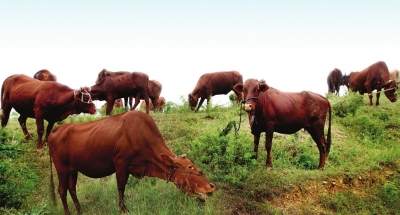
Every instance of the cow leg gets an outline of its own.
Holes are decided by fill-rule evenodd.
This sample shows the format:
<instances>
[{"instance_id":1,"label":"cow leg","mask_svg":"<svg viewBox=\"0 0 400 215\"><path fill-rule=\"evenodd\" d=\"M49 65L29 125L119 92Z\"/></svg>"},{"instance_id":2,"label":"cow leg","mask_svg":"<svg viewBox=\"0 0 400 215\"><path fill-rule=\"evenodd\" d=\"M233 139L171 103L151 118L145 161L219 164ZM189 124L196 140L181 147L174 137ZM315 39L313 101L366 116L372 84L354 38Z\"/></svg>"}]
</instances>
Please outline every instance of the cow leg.
<instances>
[{"instance_id":1,"label":"cow leg","mask_svg":"<svg viewBox=\"0 0 400 215\"><path fill-rule=\"evenodd\" d=\"M195 112L198 112L199 109L202 105L205 100L205 98L203 97L201 97L197 108ZM208 98L207 101L207 105L209 101L209 100Z\"/></svg>"},{"instance_id":2,"label":"cow leg","mask_svg":"<svg viewBox=\"0 0 400 215\"><path fill-rule=\"evenodd\" d=\"M133 100L133 96L129 96L129 101L130 109L132 106Z\"/></svg>"},{"instance_id":3,"label":"cow leg","mask_svg":"<svg viewBox=\"0 0 400 215\"><path fill-rule=\"evenodd\" d=\"M149 96L150 101L151 100L153 107L153 111L156 112L157 111L157 107L158 103L156 99L154 97L150 98Z\"/></svg>"},{"instance_id":4,"label":"cow leg","mask_svg":"<svg viewBox=\"0 0 400 215\"><path fill-rule=\"evenodd\" d=\"M372 90L369 84L365 84L366 90L367 91L370 103L370 106L373 106L372 97L373 99Z\"/></svg>"},{"instance_id":5,"label":"cow leg","mask_svg":"<svg viewBox=\"0 0 400 215\"><path fill-rule=\"evenodd\" d=\"M128 180L129 174L128 174L126 169L127 169L126 165L122 164L115 164L116 172L117 185L118 189L119 199L119 203L120 213L124 213L128 212L124 202L124 192L126 184Z\"/></svg>"},{"instance_id":6,"label":"cow leg","mask_svg":"<svg viewBox=\"0 0 400 215\"><path fill-rule=\"evenodd\" d=\"M67 203L67 188L68 184L69 172L68 167L62 166L58 167L56 167L59 180L59 183L58 190L62 203L64 209L64 213L65 215L69 215L70 213ZM55 164L57 163L55 162L54 162Z\"/></svg>"},{"instance_id":7,"label":"cow leg","mask_svg":"<svg viewBox=\"0 0 400 215\"><path fill-rule=\"evenodd\" d=\"M328 156L328 153L326 147L326 141L324 136L324 132L323 125L317 125L319 126L315 126L307 130L317 145L320 155L320 159L318 169L324 169L326 157Z\"/></svg>"},{"instance_id":8,"label":"cow leg","mask_svg":"<svg viewBox=\"0 0 400 215\"><path fill-rule=\"evenodd\" d=\"M38 136L37 145L37 149L39 150L43 149L42 136L43 138L44 130L44 120L41 114L37 114L35 115L36 119L37 131Z\"/></svg>"},{"instance_id":9,"label":"cow leg","mask_svg":"<svg viewBox=\"0 0 400 215\"><path fill-rule=\"evenodd\" d=\"M3 99L3 103L2 105L3 109L0 110L0 117L2 122L0 123L2 123L2 127L5 127L7 124L9 119L10 113L12 108L11 105L8 104L5 99Z\"/></svg>"},{"instance_id":10,"label":"cow leg","mask_svg":"<svg viewBox=\"0 0 400 215\"><path fill-rule=\"evenodd\" d=\"M106 115L111 115L112 110L113 110L114 101L116 100L113 99L109 99L107 100Z\"/></svg>"},{"instance_id":11,"label":"cow leg","mask_svg":"<svg viewBox=\"0 0 400 215\"><path fill-rule=\"evenodd\" d=\"M255 134L254 137L254 152L255 154L253 156L254 159L257 159L258 157L258 148L259 144L260 134Z\"/></svg>"},{"instance_id":12,"label":"cow leg","mask_svg":"<svg viewBox=\"0 0 400 215\"><path fill-rule=\"evenodd\" d=\"M22 115L20 115L18 119L20 125L22 129L25 136L26 140L31 140L32 138L30 134L27 129L26 124L27 117Z\"/></svg>"},{"instance_id":13,"label":"cow leg","mask_svg":"<svg viewBox=\"0 0 400 215\"><path fill-rule=\"evenodd\" d=\"M76 194L76 185L78 176L78 172L76 171L70 171L69 178L69 184L68 189L71 197L75 205L76 209L78 213L78 214L82 214L81 207Z\"/></svg>"},{"instance_id":14,"label":"cow leg","mask_svg":"<svg viewBox=\"0 0 400 215\"><path fill-rule=\"evenodd\" d=\"M124 97L124 106L125 110L128 110L129 106L128 108L128 104L129 100L128 102L129 97Z\"/></svg>"},{"instance_id":15,"label":"cow leg","mask_svg":"<svg viewBox=\"0 0 400 215\"><path fill-rule=\"evenodd\" d=\"M379 106L379 103L380 91L377 91L376 98L376 106Z\"/></svg>"},{"instance_id":16,"label":"cow leg","mask_svg":"<svg viewBox=\"0 0 400 215\"><path fill-rule=\"evenodd\" d=\"M50 134L53 127L55 123L56 122L50 121L49 121L46 129L46 133L45 138L43 142L44 143L48 142L47 141L47 139L49 135Z\"/></svg>"},{"instance_id":17,"label":"cow leg","mask_svg":"<svg viewBox=\"0 0 400 215\"><path fill-rule=\"evenodd\" d=\"M137 106L140 102L140 93L137 93L135 96L135 102L133 108L132 106L130 110L135 110ZM148 101L147 99L146 106L146 110L148 110Z\"/></svg>"},{"instance_id":18,"label":"cow leg","mask_svg":"<svg viewBox=\"0 0 400 215\"><path fill-rule=\"evenodd\" d=\"M273 131L267 130L266 133L266 138L265 147L267 152L266 165L267 170L270 171L272 168L271 151L272 145Z\"/></svg>"}]
</instances>

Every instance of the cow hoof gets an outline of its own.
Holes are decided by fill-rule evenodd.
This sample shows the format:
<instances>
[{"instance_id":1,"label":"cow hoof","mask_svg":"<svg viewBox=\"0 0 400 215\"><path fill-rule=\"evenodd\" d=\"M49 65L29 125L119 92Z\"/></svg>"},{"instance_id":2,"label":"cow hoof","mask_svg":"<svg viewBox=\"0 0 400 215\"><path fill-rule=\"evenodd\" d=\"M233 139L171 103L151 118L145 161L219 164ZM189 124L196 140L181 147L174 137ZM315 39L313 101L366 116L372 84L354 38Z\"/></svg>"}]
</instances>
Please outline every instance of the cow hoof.
<instances>
[{"instance_id":1,"label":"cow hoof","mask_svg":"<svg viewBox=\"0 0 400 215\"><path fill-rule=\"evenodd\" d=\"M272 167L267 167L267 170L268 172L272 170Z\"/></svg>"}]
</instances>

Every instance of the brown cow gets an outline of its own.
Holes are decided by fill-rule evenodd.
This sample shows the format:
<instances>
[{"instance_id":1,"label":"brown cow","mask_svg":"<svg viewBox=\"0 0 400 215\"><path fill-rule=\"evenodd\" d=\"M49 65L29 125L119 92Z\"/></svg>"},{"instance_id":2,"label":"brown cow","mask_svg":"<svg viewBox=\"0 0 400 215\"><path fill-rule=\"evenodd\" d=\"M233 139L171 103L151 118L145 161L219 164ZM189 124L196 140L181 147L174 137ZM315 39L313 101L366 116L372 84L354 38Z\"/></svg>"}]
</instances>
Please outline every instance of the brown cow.
<instances>
[{"instance_id":1,"label":"brown cow","mask_svg":"<svg viewBox=\"0 0 400 215\"><path fill-rule=\"evenodd\" d=\"M165 107L166 101L164 97L159 97L157 104L157 105L158 106L154 107L152 102L150 99L149 105L150 110L153 110L154 112L159 111L163 111L164 107ZM140 104L140 109L145 109L146 107L146 105L144 101L143 100Z\"/></svg>"},{"instance_id":2,"label":"brown cow","mask_svg":"<svg viewBox=\"0 0 400 215\"><path fill-rule=\"evenodd\" d=\"M83 87L78 90L74 90L65 85L52 81L40 81L21 74L22 75L12 75L5 80L2 87L2 100L0 116L3 128L7 125L11 109L14 108L20 115L18 120L25 135L27 140L32 139L26 127L26 121L28 117L36 119L38 137L37 144L37 149L43 149L42 138L44 131L44 119L48 122L45 139L45 143L55 122L60 121L66 118L71 114L88 113L92 114L96 113L96 108L91 99L89 92L90 88Z\"/></svg>"},{"instance_id":3,"label":"brown cow","mask_svg":"<svg viewBox=\"0 0 400 215\"><path fill-rule=\"evenodd\" d=\"M341 71L339 69L335 68L329 74L327 78L328 89L328 93L330 93L334 94L339 95L339 92L342 79L343 76Z\"/></svg>"},{"instance_id":4,"label":"brown cow","mask_svg":"<svg viewBox=\"0 0 400 215\"><path fill-rule=\"evenodd\" d=\"M64 209L64 214L69 214L67 203L67 189L73 200L78 213L81 214L81 207L76 195L76 185L78 172L92 178L104 177L116 173L117 184L119 196L119 205L121 213L127 211L124 201L124 193L129 174L137 178L150 177L156 177L173 183L186 194L195 195L204 200L210 194L215 190L215 185L209 182L201 170L184 155L176 156L166 145L159 130L151 116L139 111L131 111L98 120L79 124L67 124L56 127L49 136L49 150L58 174L59 184L58 189Z\"/></svg>"},{"instance_id":5,"label":"brown cow","mask_svg":"<svg viewBox=\"0 0 400 215\"><path fill-rule=\"evenodd\" d=\"M382 61L378 61L360 72L355 72L351 73L350 77L349 84L351 91L355 92L359 92L361 94L368 93L369 100L370 102L370 106L373 106L372 97L373 99L372 92L373 90L377 90L376 97L376 106L380 105L379 104L380 91L381 91L383 87L386 97L392 102L397 101L397 97L396 92L398 88L397 82L395 80L391 80L389 72L386 63Z\"/></svg>"},{"instance_id":6,"label":"brown cow","mask_svg":"<svg viewBox=\"0 0 400 215\"><path fill-rule=\"evenodd\" d=\"M149 79L147 74L139 72L133 72L120 75L110 76L106 78L100 79L98 83L91 87L91 94L93 100L103 100L107 101L106 115L110 115L113 108L114 101L119 98L124 98L130 96L135 95L135 103L131 110L134 110L140 102L140 97L142 96L147 104L149 100L147 92L147 87ZM146 112L149 113L149 108L146 108Z\"/></svg>"},{"instance_id":7,"label":"brown cow","mask_svg":"<svg viewBox=\"0 0 400 215\"><path fill-rule=\"evenodd\" d=\"M229 71L227 72L221 72L207 73L202 75L199 79L193 91L188 95L188 99L189 103L191 109L197 112L203 103L206 98L208 103L211 96L229 93L233 88L234 84L243 83L242 75L236 71ZM240 93L233 91L236 95L237 101L241 101L242 97ZM197 102L200 97L200 103Z\"/></svg>"},{"instance_id":8,"label":"brown cow","mask_svg":"<svg viewBox=\"0 0 400 215\"><path fill-rule=\"evenodd\" d=\"M109 76L115 76L120 75L129 74L132 72L124 71L119 71L115 72L109 71L105 69L103 69L103 70L99 72L98 76L95 82L97 84L101 80ZM132 103L133 97L131 94L130 96L124 97L125 108L128 109L128 103L130 104L130 108L132 108Z\"/></svg>"},{"instance_id":9,"label":"brown cow","mask_svg":"<svg viewBox=\"0 0 400 215\"><path fill-rule=\"evenodd\" d=\"M56 75L53 74L49 71L45 69L41 70L37 71L39 72L34 73L36 74L32 77L38 80L45 81L57 81L57 79Z\"/></svg>"},{"instance_id":10,"label":"brown cow","mask_svg":"<svg viewBox=\"0 0 400 215\"><path fill-rule=\"evenodd\" d=\"M149 99L153 101L154 104L158 99L161 93L162 89L162 84L155 80L149 80L148 82L147 89L147 93L149 97ZM102 79L107 77L108 76L114 76L126 74L131 72L120 71L118 72L112 72L105 69L103 69L98 75L96 82L97 83ZM133 96L129 96L129 104L132 109ZM128 108L128 97L126 97L124 98L125 104L125 108ZM144 99L144 95L140 95L140 99Z\"/></svg>"},{"instance_id":11,"label":"brown cow","mask_svg":"<svg viewBox=\"0 0 400 215\"><path fill-rule=\"evenodd\" d=\"M248 112L249 121L251 128L251 132L254 136L254 145L255 159L258 155L258 146L261 132L266 132L266 141L265 146L267 151L266 168L272 169L271 152L273 133L276 132L284 134L292 134L303 128L307 130L317 145L320 155L319 168L323 169L325 165L325 161L330 151L331 141L331 107L329 101L324 97L313 92L305 91L293 93L283 92L268 86L264 80L260 81L253 79L247 79L244 84L238 84L233 87L238 92L243 92L245 105L243 109ZM326 140L324 136L324 128L328 110L329 112L329 124L327 138Z\"/></svg>"}]
</instances>

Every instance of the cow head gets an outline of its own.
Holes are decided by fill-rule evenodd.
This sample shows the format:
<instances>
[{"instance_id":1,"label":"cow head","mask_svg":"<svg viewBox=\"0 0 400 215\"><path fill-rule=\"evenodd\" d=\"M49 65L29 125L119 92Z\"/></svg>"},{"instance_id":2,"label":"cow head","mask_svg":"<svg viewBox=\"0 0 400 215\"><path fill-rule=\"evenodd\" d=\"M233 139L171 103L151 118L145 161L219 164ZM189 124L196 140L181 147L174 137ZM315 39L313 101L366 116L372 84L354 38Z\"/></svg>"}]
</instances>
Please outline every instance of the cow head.
<instances>
[{"instance_id":1,"label":"cow head","mask_svg":"<svg viewBox=\"0 0 400 215\"><path fill-rule=\"evenodd\" d=\"M264 92L269 89L269 87L265 82L264 80L259 81L255 79L247 79L243 84L239 83L234 86L233 89L237 92L243 93L243 98L245 99L241 102L245 104L243 108L246 112L254 112L255 108L255 105L259 96L261 92Z\"/></svg>"},{"instance_id":2,"label":"cow head","mask_svg":"<svg viewBox=\"0 0 400 215\"><path fill-rule=\"evenodd\" d=\"M198 98L196 98L191 94L189 94L188 97L189 107L190 105L191 110L195 110L196 107L198 102Z\"/></svg>"},{"instance_id":3,"label":"cow head","mask_svg":"<svg viewBox=\"0 0 400 215\"><path fill-rule=\"evenodd\" d=\"M161 154L162 158L166 165L170 167L171 171L168 176L168 181L172 182L183 192L190 195L194 195L198 196L201 200L205 200L208 195L212 194L215 189L215 185L208 180L200 169L197 168L194 163L187 158L186 155L171 157L165 154Z\"/></svg>"},{"instance_id":4,"label":"cow head","mask_svg":"<svg viewBox=\"0 0 400 215\"><path fill-rule=\"evenodd\" d=\"M78 99L79 103L78 102L79 106L83 113L87 113L94 114L96 113L96 108L91 98L90 89L90 87L81 87L78 91L78 89L74 91L74 100L77 101Z\"/></svg>"},{"instance_id":5,"label":"cow head","mask_svg":"<svg viewBox=\"0 0 400 215\"><path fill-rule=\"evenodd\" d=\"M384 91L385 94L388 99L392 102L398 101L397 100L397 92L398 86L397 82L393 80L389 80L388 82L383 85Z\"/></svg>"},{"instance_id":6,"label":"cow head","mask_svg":"<svg viewBox=\"0 0 400 215\"><path fill-rule=\"evenodd\" d=\"M348 90L349 88L350 75L346 75L346 73L342 78L341 83L339 83L343 86L346 86Z\"/></svg>"},{"instance_id":7,"label":"cow head","mask_svg":"<svg viewBox=\"0 0 400 215\"><path fill-rule=\"evenodd\" d=\"M96 84L100 82L100 80L101 80L109 75L108 72L108 70L104 69L103 70L99 72L98 76L95 82Z\"/></svg>"}]
</instances>

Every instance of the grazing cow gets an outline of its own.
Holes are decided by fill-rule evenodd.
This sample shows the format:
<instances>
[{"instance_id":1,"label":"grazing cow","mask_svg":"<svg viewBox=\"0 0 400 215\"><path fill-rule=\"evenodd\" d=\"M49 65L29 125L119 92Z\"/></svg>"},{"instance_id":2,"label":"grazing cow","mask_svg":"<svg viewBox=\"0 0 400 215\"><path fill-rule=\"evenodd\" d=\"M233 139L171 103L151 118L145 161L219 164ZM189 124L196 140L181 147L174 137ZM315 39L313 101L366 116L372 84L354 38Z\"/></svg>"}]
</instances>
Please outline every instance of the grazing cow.
<instances>
[{"instance_id":1,"label":"grazing cow","mask_svg":"<svg viewBox=\"0 0 400 215\"><path fill-rule=\"evenodd\" d=\"M383 87L386 97L392 102L397 101L397 97L396 92L398 88L397 82L391 79L386 63L382 61L378 61L365 69L359 72L355 72L351 73L350 77L349 84L351 91L355 92L359 92L361 94L368 93L369 100L370 102L370 106L373 106L372 97L373 99L372 92L373 90L377 90L376 97L376 106L380 105L379 104L380 91L381 91Z\"/></svg>"},{"instance_id":2,"label":"grazing cow","mask_svg":"<svg viewBox=\"0 0 400 215\"><path fill-rule=\"evenodd\" d=\"M236 71L229 71L227 72L221 72L207 73L202 75L199 79L193 91L188 95L188 99L191 110L195 110L196 113L203 103L206 98L208 103L211 96L229 93L233 88L234 84L243 83L242 75ZM241 101L242 97L240 93L233 91L236 95L237 101ZM200 97L200 102L197 101Z\"/></svg>"},{"instance_id":3,"label":"grazing cow","mask_svg":"<svg viewBox=\"0 0 400 215\"><path fill-rule=\"evenodd\" d=\"M164 109L166 102L165 98L163 97L159 97L156 107L154 107L152 101L149 102L150 110L153 110L154 112L158 111L162 111ZM140 104L140 109L145 109L146 107L146 105L144 101L143 100Z\"/></svg>"},{"instance_id":4,"label":"grazing cow","mask_svg":"<svg viewBox=\"0 0 400 215\"><path fill-rule=\"evenodd\" d=\"M207 180L202 171L184 155L176 156L166 145L159 130L151 116L139 111L130 111L98 120L79 124L67 124L56 127L49 136L49 151L57 172L59 181L58 189L64 209L64 214L69 214L67 203L67 190L68 190L79 214L81 214L81 208L76 193L76 185L78 172L92 178L106 177L116 172L120 212L127 212L124 200L124 193L129 174L137 178L150 177L156 177L173 183L184 193L197 196L203 200L216 189L215 185ZM53 186L51 190L54 192L54 184Z\"/></svg>"},{"instance_id":5,"label":"grazing cow","mask_svg":"<svg viewBox=\"0 0 400 215\"><path fill-rule=\"evenodd\" d=\"M36 80L47 81L57 81L57 79L56 75L53 74L49 71L45 69L41 70L38 70L40 71L36 72L33 78L38 79Z\"/></svg>"},{"instance_id":6,"label":"grazing cow","mask_svg":"<svg viewBox=\"0 0 400 215\"><path fill-rule=\"evenodd\" d=\"M399 82L400 80L399 71L396 69L392 69L394 70L390 70L389 74L390 73L391 80L396 80L394 81Z\"/></svg>"},{"instance_id":7,"label":"grazing cow","mask_svg":"<svg viewBox=\"0 0 400 215\"><path fill-rule=\"evenodd\" d=\"M120 75L108 76L99 80L95 85L91 87L91 94L93 100L103 100L107 101L106 115L110 115L113 108L114 101L119 98L125 98L129 96L135 95L135 103L131 110L134 110L140 102L141 95L147 104L149 101L149 97L147 93L147 87L149 79L147 74L139 72L133 72ZM149 113L149 108L147 107L145 112Z\"/></svg>"},{"instance_id":8,"label":"grazing cow","mask_svg":"<svg viewBox=\"0 0 400 215\"><path fill-rule=\"evenodd\" d=\"M330 151L331 141L331 106L328 100L324 97L313 92L305 91L293 93L283 92L268 86L264 80L260 81L253 79L248 79L242 84L235 85L234 88L237 92L244 92L244 110L248 112L249 121L251 128L251 132L254 136L254 145L255 159L258 155L258 146L261 132L266 132L266 141L265 145L267 152L266 166L268 170L272 168L271 152L273 133L276 132L284 134L291 134L296 132L303 128L309 133L317 145L320 155L319 168L323 169L325 165L325 161ZM324 128L328 110L329 112L329 124L326 140L324 136Z\"/></svg>"},{"instance_id":9,"label":"grazing cow","mask_svg":"<svg viewBox=\"0 0 400 215\"><path fill-rule=\"evenodd\" d=\"M334 94L339 95L339 92L342 79L343 76L341 71L339 69L335 68L329 74L327 78L328 89L328 93L330 93Z\"/></svg>"},{"instance_id":10,"label":"grazing cow","mask_svg":"<svg viewBox=\"0 0 400 215\"><path fill-rule=\"evenodd\" d=\"M4 81L1 92L2 98L0 117L2 121L2 128L7 125L11 109L14 108L20 115L18 120L25 135L27 140L32 139L26 127L26 121L28 117L36 119L38 137L37 144L37 149L43 149L42 138L44 131L44 119L48 122L45 139L45 143L55 122L60 121L66 118L71 114L88 113L92 114L96 113L96 109L90 97L90 89L87 87L82 87L78 90L74 90L65 85L52 81L40 81L21 74L22 75L13 75L9 77Z\"/></svg>"}]
</instances>

